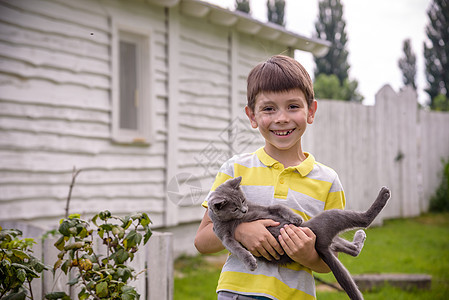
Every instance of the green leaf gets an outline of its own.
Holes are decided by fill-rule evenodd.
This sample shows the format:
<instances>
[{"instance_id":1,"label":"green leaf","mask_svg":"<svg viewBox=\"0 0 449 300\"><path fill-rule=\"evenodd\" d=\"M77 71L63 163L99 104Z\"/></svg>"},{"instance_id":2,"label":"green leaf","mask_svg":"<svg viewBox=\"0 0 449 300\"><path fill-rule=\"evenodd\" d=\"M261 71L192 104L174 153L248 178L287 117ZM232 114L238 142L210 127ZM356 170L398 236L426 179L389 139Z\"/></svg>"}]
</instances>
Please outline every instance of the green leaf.
<instances>
[{"instance_id":1,"label":"green leaf","mask_svg":"<svg viewBox=\"0 0 449 300\"><path fill-rule=\"evenodd\" d=\"M58 250L62 251L64 247L65 243L65 241L64 236L61 236L54 244L54 245Z\"/></svg>"},{"instance_id":2,"label":"green leaf","mask_svg":"<svg viewBox=\"0 0 449 300\"><path fill-rule=\"evenodd\" d=\"M150 219L146 213L142 213L142 218L140 222L142 226L146 227L147 226L150 224L151 224L151 220Z\"/></svg>"},{"instance_id":3,"label":"green leaf","mask_svg":"<svg viewBox=\"0 0 449 300\"><path fill-rule=\"evenodd\" d=\"M116 264L123 264L129 257L129 253L124 250L125 249L121 249L116 252L115 260Z\"/></svg>"},{"instance_id":4,"label":"green leaf","mask_svg":"<svg viewBox=\"0 0 449 300\"><path fill-rule=\"evenodd\" d=\"M57 299L70 300L70 297L64 292L53 292L45 295L45 299Z\"/></svg>"},{"instance_id":5,"label":"green leaf","mask_svg":"<svg viewBox=\"0 0 449 300\"><path fill-rule=\"evenodd\" d=\"M67 283L69 286L72 286L78 283L80 278L80 275L77 276L69 280Z\"/></svg>"},{"instance_id":6,"label":"green leaf","mask_svg":"<svg viewBox=\"0 0 449 300\"><path fill-rule=\"evenodd\" d=\"M152 235L152 232L150 228L147 228L146 232L144 236L144 244L146 244Z\"/></svg>"},{"instance_id":7,"label":"green leaf","mask_svg":"<svg viewBox=\"0 0 449 300\"><path fill-rule=\"evenodd\" d=\"M109 296L108 295L108 286L107 282L101 282L96 285L96 292L97 296L101 298Z\"/></svg>"},{"instance_id":8,"label":"green leaf","mask_svg":"<svg viewBox=\"0 0 449 300\"><path fill-rule=\"evenodd\" d=\"M124 240L124 244L127 249L132 248L140 244L142 237L141 233L140 235L136 230L131 230L127 235Z\"/></svg>"},{"instance_id":9,"label":"green leaf","mask_svg":"<svg viewBox=\"0 0 449 300\"><path fill-rule=\"evenodd\" d=\"M122 226L125 230L129 228L129 227L132 223L132 221L129 216L126 216L124 220L123 219L123 224Z\"/></svg>"},{"instance_id":10,"label":"green leaf","mask_svg":"<svg viewBox=\"0 0 449 300\"><path fill-rule=\"evenodd\" d=\"M16 293L11 293L5 297L2 297L2 300L25 300L26 298L26 291L23 289Z\"/></svg>"},{"instance_id":11,"label":"green leaf","mask_svg":"<svg viewBox=\"0 0 449 300\"><path fill-rule=\"evenodd\" d=\"M83 300L88 299L89 295L89 293L87 293L85 288L83 287L81 291L78 294L78 298L79 300Z\"/></svg>"},{"instance_id":12,"label":"green leaf","mask_svg":"<svg viewBox=\"0 0 449 300\"><path fill-rule=\"evenodd\" d=\"M17 279L23 283L26 279L26 272L25 270L20 268L21 269L17 269L15 273Z\"/></svg>"},{"instance_id":13,"label":"green leaf","mask_svg":"<svg viewBox=\"0 0 449 300\"><path fill-rule=\"evenodd\" d=\"M27 259L31 258L26 253L20 250L14 249L12 249L12 254L21 260Z\"/></svg>"},{"instance_id":14,"label":"green leaf","mask_svg":"<svg viewBox=\"0 0 449 300\"><path fill-rule=\"evenodd\" d=\"M65 274L67 274L69 266L70 266L70 262L71 261L67 260L62 264L61 269Z\"/></svg>"},{"instance_id":15,"label":"green leaf","mask_svg":"<svg viewBox=\"0 0 449 300\"><path fill-rule=\"evenodd\" d=\"M69 232L70 226L70 225L68 221L66 220L64 220L60 225L58 229L58 230L62 235L66 236L70 236L70 230Z\"/></svg>"}]
</instances>

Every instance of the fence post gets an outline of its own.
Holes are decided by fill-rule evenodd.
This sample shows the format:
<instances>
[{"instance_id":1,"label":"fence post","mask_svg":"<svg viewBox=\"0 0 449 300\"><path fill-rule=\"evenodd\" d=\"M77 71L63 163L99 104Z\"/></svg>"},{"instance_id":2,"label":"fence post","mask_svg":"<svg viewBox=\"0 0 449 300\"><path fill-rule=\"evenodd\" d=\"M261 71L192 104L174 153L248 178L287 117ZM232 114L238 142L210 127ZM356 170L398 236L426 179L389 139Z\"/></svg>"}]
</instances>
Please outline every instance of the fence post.
<instances>
[{"instance_id":1,"label":"fence post","mask_svg":"<svg viewBox=\"0 0 449 300\"><path fill-rule=\"evenodd\" d=\"M173 299L173 237L171 233L161 232L153 232L153 234L146 246L147 250L147 255L146 259L147 263L147 276L148 280L147 291L147 300L154 300L165 299L169 300Z\"/></svg>"}]
</instances>

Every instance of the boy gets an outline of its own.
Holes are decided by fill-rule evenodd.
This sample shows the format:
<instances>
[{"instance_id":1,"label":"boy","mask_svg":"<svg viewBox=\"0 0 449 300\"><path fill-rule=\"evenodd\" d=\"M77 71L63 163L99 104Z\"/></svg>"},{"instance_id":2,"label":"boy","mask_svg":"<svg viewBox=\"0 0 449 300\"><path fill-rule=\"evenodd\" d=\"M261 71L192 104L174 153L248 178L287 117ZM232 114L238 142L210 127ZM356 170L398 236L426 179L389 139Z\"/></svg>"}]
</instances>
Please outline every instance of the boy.
<instances>
[{"instance_id":1,"label":"boy","mask_svg":"<svg viewBox=\"0 0 449 300\"><path fill-rule=\"evenodd\" d=\"M301 215L305 221L324 210L336 208L343 209L345 205L345 199L342 187L335 171L316 162L312 155L302 151L301 138L308 124L313 123L317 107L311 79L305 69L295 60L289 57L277 55L258 65L250 73L247 80L247 104L245 111L253 128L258 128L265 141L265 146L254 152L234 156L223 165L217 175L212 190L230 178L242 176L241 187L248 200L264 205L282 203ZM317 254L314 247L316 237L310 229L291 225L282 228L278 243L265 227L280 225L272 220L260 220L242 224L236 229L235 238L256 256L263 256L269 260L276 259L285 252L296 262L283 266L268 264L259 258L257 270L251 272L231 253L223 267L217 287L218 299L315 299L315 287L312 271L325 273L330 271L328 267ZM206 211L195 238L195 245L199 252L205 254L221 251L224 247L213 231L213 225ZM207 207L207 198L203 205Z\"/></svg>"}]
</instances>

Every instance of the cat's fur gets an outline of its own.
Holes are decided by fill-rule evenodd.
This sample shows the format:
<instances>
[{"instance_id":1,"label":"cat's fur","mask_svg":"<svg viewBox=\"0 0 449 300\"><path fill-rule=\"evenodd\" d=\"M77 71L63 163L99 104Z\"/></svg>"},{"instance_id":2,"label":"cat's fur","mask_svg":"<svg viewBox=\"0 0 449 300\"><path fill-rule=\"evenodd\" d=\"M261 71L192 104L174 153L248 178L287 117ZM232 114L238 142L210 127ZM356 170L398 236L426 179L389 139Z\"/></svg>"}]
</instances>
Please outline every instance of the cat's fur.
<instances>
[{"instance_id":1,"label":"cat's fur","mask_svg":"<svg viewBox=\"0 0 449 300\"><path fill-rule=\"evenodd\" d=\"M228 250L235 255L252 271L257 268L257 259L234 238L234 233L237 226L242 223L263 219L271 219L281 223L276 227L266 227L278 241L281 227L287 224L310 228L316 236L315 248L318 254L334 273L336 279L351 299L364 299L346 268L341 263L334 255L333 251L346 253L356 257L360 252L364 244L365 234L363 230L357 231L352 243L338 236L340 232L356 228L365 228L369 226L386 204L390 196L390 192L387 188L383 187L374 203L366 212L345 211L337 209L324 211L305 222L300 216L284 205L261 206L247 201L240 187L241 177L228 180L218 187L211 195L208 201L209 215L213 223L214 231ZM270 262L281 264L292 262L291 258L285 254L278 260L271 260Z\"/></svg>"}]
</instances>

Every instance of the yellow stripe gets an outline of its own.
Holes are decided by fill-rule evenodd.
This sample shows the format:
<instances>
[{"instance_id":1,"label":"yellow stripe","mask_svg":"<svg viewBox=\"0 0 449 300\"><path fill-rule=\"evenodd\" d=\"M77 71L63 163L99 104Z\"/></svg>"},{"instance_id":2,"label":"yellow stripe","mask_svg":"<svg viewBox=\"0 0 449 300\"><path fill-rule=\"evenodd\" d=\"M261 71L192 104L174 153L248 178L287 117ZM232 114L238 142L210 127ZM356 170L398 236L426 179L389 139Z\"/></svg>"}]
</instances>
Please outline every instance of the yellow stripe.
<instances>
[{"instance_id":1,"label":"yellow stripe","mask_svg":"<svg viewBox=\"0 0 449 300\"><path fill-rule=\"evenodd\" d=\"M233 178L233 177L221 172L218 172L215 179L214 183L211 189L213 191L220 185L229 179Z\"/></svg>"},{"instance_id":2,"label":"yellow stripe","mask_svg":"<svg viewBox=\"0 0 449 300\"><path fill-rule=\"evenodd\" d=\"M310 216L301 211L294 209L291 208L291 210L298 214L303 218L304 222L310 220L311 218Z\"/></svg>"},{"instance_id":3,"label":"yellow stripe","mask_svg":"<svg viewBox=\"0 0 449 300\"><path fill-rule=\"evenodd\" d=\"M242 176L243 179L241 185L267 186L272 186L275 180L277 175L272 173L273 171L266 167L251 167L249 168L235 163L234 167L235 177Z\"/></svg>"},{"instance_id":4,"label":"yellow stripe","mask_svg":"<svg viewBox=\"0 0 449 300\"><path fill-rule=\"evenodd\" d=\"M328 194L328 197L325 206L324 210L333 209L344 209L346 200L345 201L345 196L343 191L340 191L336 192L332 192Z\"/></svg>"},{"instance_id":5,"label":"yellow stripe","mask_svg":"<svg viewBox=\"0 0 449 300\"><path fill-rule=\"evenodd\" d=\"M332 183L325 181L305 177L300 180L290 180L289 185L290 189L306 195L318 200L325 202L328 192L332 185Z\"/></svg>"},{"instance_id":6,"label":"yellow stripe","mask_svg":"<svg viewBox=\"0 0 449 300\"><path fill-rule=\"evenodd\" d=\"M217 290L226 290L237 291L245 293L261 293L274 296L275 297L282 300L288 300L292 299L299 300L314 300L315 297L297 289L291 288L284 283L274 277L270 277L265 275L258 275L235 272L228 271L222 273L219 280ZM232 282L243 283L243 285L236 285Z\"/></svg>"}]
</instances>

